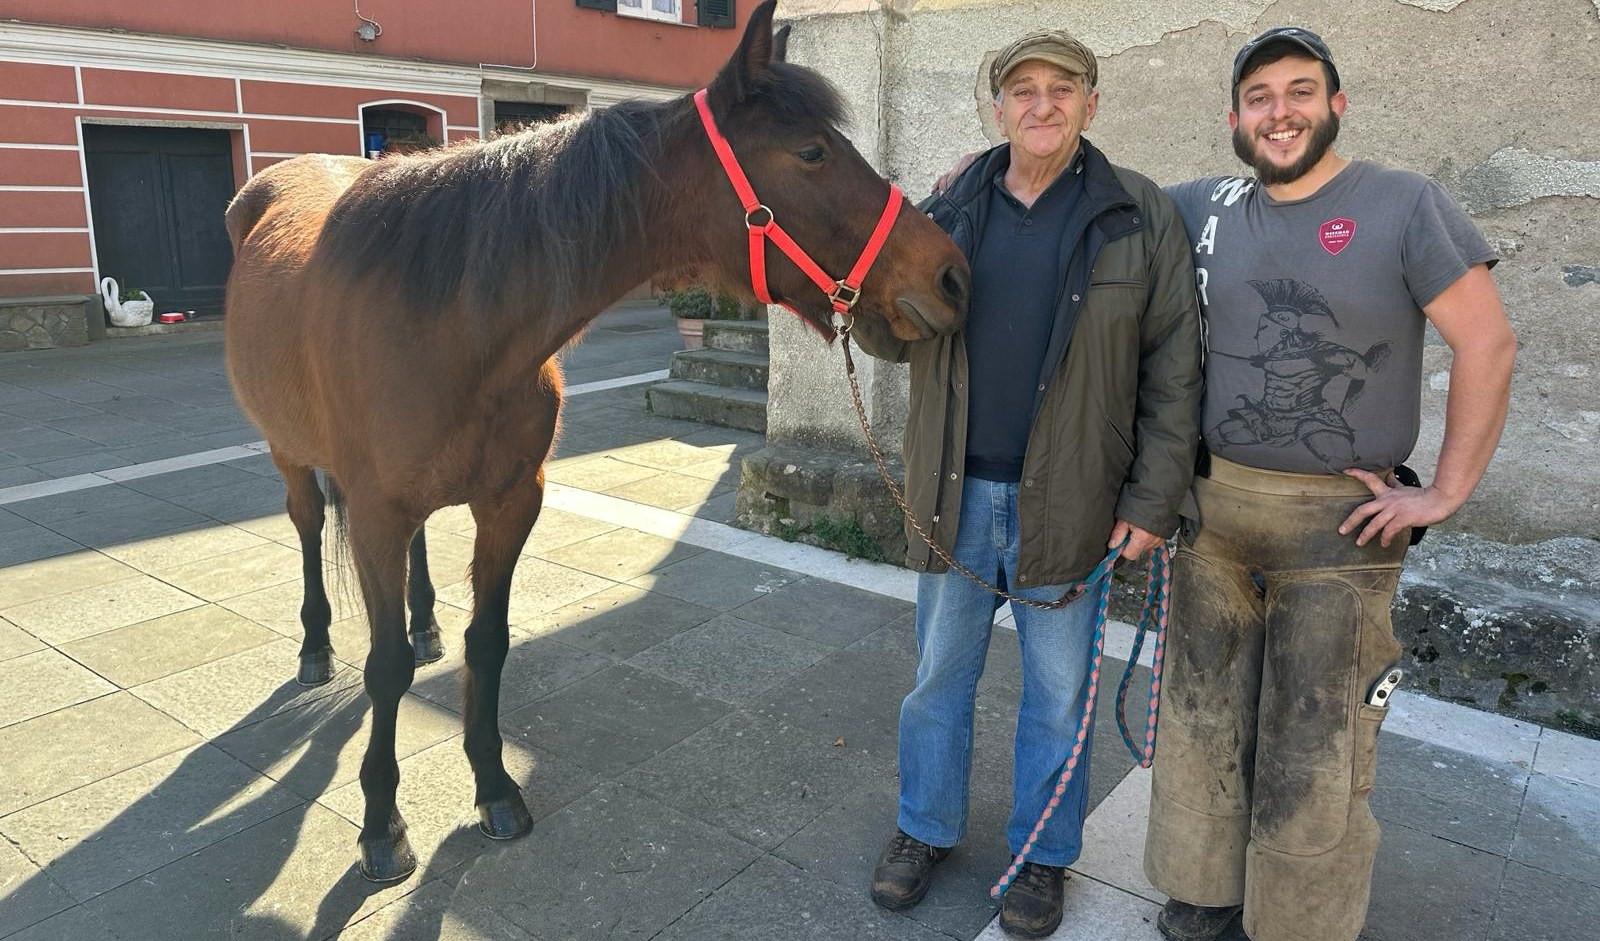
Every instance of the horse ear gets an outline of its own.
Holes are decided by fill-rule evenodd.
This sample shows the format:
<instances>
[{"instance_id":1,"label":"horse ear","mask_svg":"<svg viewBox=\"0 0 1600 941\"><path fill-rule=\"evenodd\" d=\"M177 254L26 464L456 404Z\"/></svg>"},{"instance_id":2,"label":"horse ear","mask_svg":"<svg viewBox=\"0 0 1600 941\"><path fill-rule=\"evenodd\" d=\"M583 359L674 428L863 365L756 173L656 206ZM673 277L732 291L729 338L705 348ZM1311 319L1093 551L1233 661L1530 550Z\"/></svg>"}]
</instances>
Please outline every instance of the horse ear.
<instances>
[{"instance_id":1,"label":"horse ear","mask_svg":"<svg viewBox=\"0 0 1600 941\"><path fill-rule=\"evenodd\" d=\"M754 89L759 78L766 74L775 58L775 44L772 26L776 0L767 0L751 11L745 32L737 49L711 84L716 96L728 104L744 101Z\"/></svg>"},{"instance_id":2,"label":"horse ear","mask_svg":"<svg viewBox=\"0 0 1600 941\"><path fill-rule=\"evenodd\" d=\"M773 45L772 62L787 62L787 44L791 31L791 26L787 24L775 31L773 38Z\"/></svg>"}]
</instances>

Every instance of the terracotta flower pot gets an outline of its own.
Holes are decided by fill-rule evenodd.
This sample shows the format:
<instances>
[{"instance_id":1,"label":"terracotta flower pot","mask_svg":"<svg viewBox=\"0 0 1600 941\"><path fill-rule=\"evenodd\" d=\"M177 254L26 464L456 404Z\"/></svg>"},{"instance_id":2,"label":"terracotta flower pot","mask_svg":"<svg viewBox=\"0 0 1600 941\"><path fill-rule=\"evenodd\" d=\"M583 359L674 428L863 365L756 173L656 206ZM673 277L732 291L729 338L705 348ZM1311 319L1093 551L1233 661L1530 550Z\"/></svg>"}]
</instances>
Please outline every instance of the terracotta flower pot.
<instances>
[{"instance_id":1,"label":"terracotta flower pot","mask_svg":"<svg viewBox=\"0 0 1600 941\"><path fill-rule=\"evenodd\" d=\"M683 338L685 349L695 350L703 348L703 339L704 319L676 317L677 328Z\"/></svg>"}]
</instances>

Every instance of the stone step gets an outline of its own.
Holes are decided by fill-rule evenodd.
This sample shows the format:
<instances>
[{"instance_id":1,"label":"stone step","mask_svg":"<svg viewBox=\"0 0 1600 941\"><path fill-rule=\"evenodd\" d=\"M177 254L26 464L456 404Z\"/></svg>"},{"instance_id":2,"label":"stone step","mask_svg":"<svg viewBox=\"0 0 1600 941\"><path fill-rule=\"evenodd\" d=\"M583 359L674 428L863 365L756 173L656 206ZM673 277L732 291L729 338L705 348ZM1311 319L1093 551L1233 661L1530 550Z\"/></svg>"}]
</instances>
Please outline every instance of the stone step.
<instances>
[{"instance_id":1,"label":"stone step","mask_svg":"<svg viewBox=\"0 0 1600 941\"><path fill-rule=\"evenodd\" d=\"M762 433L766 430L767 395L765 391L723 387L687 380L671 380L648 387L646 394L646 406L650 412L661 416L698 421Z\"/></svg>"},{"instance_id":2,"label":"stone step","mask_svg":"<svg viewBox=\"0 0 1600 941\"><path fill-rule=\"evenodd\" d=\"M768 323L764 321L717 321L707 320L704 325L704 343L707 348L730 351L753 352L765 356L768 352Z\"/></svg>"},{"instance_id":3,"label":"stone step","mask_svg":"<svg viewBox=\"0 0 1600 941\"><path fill-rule=\"evenodd\" d=\"M697 350L676 351L671 357L670 374L673 379L691 380L718 386L763 391L767 389L769 367L767 356L763 353L704 348Z\"/></svg>"}]
</instances>

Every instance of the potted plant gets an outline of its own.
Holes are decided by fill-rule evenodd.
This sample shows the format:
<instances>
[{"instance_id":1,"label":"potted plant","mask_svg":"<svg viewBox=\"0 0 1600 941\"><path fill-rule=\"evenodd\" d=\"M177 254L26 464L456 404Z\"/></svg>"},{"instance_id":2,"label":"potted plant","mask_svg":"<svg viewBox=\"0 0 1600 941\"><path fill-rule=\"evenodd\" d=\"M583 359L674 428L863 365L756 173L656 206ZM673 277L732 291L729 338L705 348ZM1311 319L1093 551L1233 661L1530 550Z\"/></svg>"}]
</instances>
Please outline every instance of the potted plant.
<instances>
[{"instance_id":1,"label":"potted plant","mask_svg":"<svg viewBox=\"0 0 1600 941\"><path fill-rule=\"evenodd\" d=\"M120 289L114 278L107 277L102 280L100 287L107 314L112 326L121 327L138 327L148 325L152 319L154 303L147 293L137 288Z\"/></svg>"},{"instance_id":2,"label":"potted plant","mask_svg":"<svg viewBox=\"0 0 1600 941\"><path fill-rule=\"evenodd\" d=\"M754 320L757 312L742 305L737 299L720 292L714 293L703 285L695 284L680 290L665 290L660 292L660 298L675 318L686 349L699 349L703 347L703 328L705 320Z\"/></svg>"}]
</instances>

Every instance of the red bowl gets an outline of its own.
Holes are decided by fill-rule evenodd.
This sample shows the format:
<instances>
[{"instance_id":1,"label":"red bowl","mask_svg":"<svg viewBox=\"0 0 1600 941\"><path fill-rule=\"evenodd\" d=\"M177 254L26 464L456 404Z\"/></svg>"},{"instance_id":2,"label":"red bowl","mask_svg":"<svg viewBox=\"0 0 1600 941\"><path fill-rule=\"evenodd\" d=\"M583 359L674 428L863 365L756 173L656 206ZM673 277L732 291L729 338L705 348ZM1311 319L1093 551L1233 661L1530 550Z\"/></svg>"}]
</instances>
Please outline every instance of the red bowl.
<instances>
[{"instance_id":1,"label":"red bowl","mask_svg":"<svg viewBox=\"0 0 1600 941\"><path fill-rule=\"evenodd\" d=\"M185 315L181 312L170 312L159 315L159 322L165 324L180 323L185 321Z\"/></svg>"}]
</instances>

